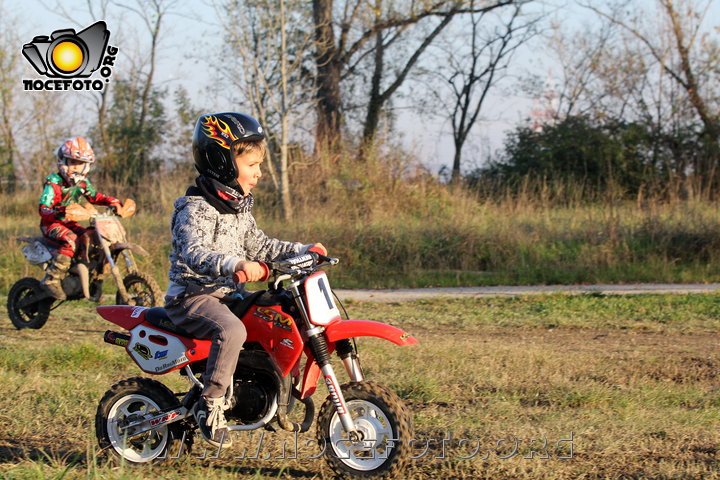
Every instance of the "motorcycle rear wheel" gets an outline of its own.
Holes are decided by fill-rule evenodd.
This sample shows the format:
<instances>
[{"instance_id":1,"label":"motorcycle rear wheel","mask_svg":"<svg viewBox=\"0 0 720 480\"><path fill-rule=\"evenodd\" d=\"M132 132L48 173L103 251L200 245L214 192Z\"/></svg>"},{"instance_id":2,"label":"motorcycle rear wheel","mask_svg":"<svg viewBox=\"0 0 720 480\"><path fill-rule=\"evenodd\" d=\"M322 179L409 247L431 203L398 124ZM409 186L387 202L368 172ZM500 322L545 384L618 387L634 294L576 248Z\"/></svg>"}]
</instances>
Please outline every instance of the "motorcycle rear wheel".
<instances>
[{"instance_id":1,"label":"motorcycle rear wheel","mask_svg":"<svg viewBox=\"0 0 720 480\"><path fill-rule=\"evenodd\" d=\"M100 447L130 463L143 464L167 457L176 434L172 426L165 425L128 439L120 430L121 426L137 420L145 415L176 406L177 400L171 391L161 383L147 378L136 377L120 381L107 391L98 406L95 422L96 434Z\"/></svg>"},{"instance_id":2,"label":"motorcycle rear wheel","mask_svg":"<svg viewBox=\"0 0 720 480\"><path fill-rule=\"evenodd\" d=\"M8 316L17 330L25 328L38 329L44 326L48 319L51 306L54 300L50 297L36 302L32 300L36 297L47 297L42 285L40 281L35 278L27 277L19 280L13 285L9 291L7 304ZM28 303L25 307L20 306L24 303Z\"/></svg>"},{"instance_id":3,"label":"motorcycle rear wheel","mask_svg":"<svg viewBox=\"0 0 720 480\"><path fill-rule=\"evenodd\" d=\"M123 279L123 283L128 295L128 305L136 306L153 307L159 306L163 304L162 296L162 292L153 278L149 275L142 272L136 272L126 275ZM116 293L116 304L121 305L125 304L122 300L121 292Z\"/></svg>"},{"instance_id":4,"label":"motorcycle rear wheel","mask_svg":"<svg viewBox=\"0 0 720 480\"><path fill-rule=\"evenodd\" d=\"M328 396L321 409L318 417L317 432L318 444L323 448L326 461L340 479L380 479L399 478L409 459L413 430L410 417L401 399L393 392L381 385L371 382L353 382L341 386L348 410L351 414L357 428L362 434L361 441L351 442L343 428L332 399Z\"/></svg>"}]
</instances>

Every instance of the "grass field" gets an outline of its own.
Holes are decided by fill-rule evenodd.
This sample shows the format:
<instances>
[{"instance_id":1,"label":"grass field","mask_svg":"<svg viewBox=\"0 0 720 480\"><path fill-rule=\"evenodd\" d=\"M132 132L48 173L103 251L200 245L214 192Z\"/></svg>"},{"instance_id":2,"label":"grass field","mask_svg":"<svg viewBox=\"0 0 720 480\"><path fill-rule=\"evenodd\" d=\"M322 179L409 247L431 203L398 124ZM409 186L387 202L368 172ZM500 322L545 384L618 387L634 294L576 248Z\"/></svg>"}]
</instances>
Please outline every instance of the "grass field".
<instances>
[{"instance_id":1,"label":"grass field","mask_svg":"<svg viewBox=\"0 0 720 480\"><path fill-rule=\"evenodd\" d=\"M402 327L417 336L421 344L403 349L375 339L360 340L359 345L367 377L392 387L411 408L415 426L414 458L405 479L621 478L720 478L720 354L717 347L720 328L720 295L706 295L580 296L557 295L463 300L433 300L391 304L351 302L346 305L352 317L385 321ZM308 433L299 437L298 459L290 459L295 438L288 433L243 436L217 459L201 458L211 456L198 439L192 454L152 466L136 468L108 464L97 452L93 422L98 400L115 381L141 374L122 349L102 343L102 333L111 326L94 313L93 304L78 303L58 308L41 331L14 331L2 308L0 320L0 479L79 478L204 478L209 480L228 478L330 478L330 471L321 460L307 458L317 453L305 443L314 437ZM158 378L177 390L185 386L185 380L173 374Z\"/></svg>"}]
</instances>

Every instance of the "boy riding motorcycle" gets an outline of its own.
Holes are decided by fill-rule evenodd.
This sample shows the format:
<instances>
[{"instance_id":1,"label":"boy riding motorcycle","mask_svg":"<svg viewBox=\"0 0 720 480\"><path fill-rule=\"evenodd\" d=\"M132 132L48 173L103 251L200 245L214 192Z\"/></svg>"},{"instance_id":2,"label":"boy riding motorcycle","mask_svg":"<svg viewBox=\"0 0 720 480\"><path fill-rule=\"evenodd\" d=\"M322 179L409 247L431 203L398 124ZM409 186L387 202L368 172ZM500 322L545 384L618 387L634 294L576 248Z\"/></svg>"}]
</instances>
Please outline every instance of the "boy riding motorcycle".
<instances>
[{"instance_id":1,"label":"boy riding motorcycle","mask_svg":"<svg viewBox=\"0 0 720 480\"><path fill-rule=\"evenodd\" d=\"M244 324L229 308L225 302L228 295L245 293L244 287L235 285L232 279L234 271L244 271L248 281L259 281L266 272L258 262L267 261L283 253L306 251L313 247L324 253L324 246L284 241L269 237L258 228L251 212L254 201L251 191L259 181L267 146L263 129L255 119L242 113L226 112L202 115L197 121L192 141L194 163L199 175L194 186L176 200L171 222L172 248L170 255L169 283L165 308L172 322L199 338L212 339L212 345L203 377L202 399L197 403L194 413L204 439L214 446L228 446L232 443L224 415L226 393L233 377L240 351L247 336Z\"/></svg>"},{"instance_id":2,"label":"boy riding motorcycle","mask_svg":"<svg viewBox=\"0 0 720 480\"><path fill-rule=\"evenodd\" d=\"M46 177L42 194L39 202L40 228L48 243L56 248L56 252L42 282L48 293L59 301L66 298L61 283L70 268L72 259L78 249L78 239L82 237L87 230L76 222L66 218L66 207L77 202L84 196L91 204L118 207L123 205L118 199L98 192L86 177L95 161L93 150L87 140L80 136L76 136L66 139L57 150L57 172L52 173Z\"/></svg>"}]
</instances>

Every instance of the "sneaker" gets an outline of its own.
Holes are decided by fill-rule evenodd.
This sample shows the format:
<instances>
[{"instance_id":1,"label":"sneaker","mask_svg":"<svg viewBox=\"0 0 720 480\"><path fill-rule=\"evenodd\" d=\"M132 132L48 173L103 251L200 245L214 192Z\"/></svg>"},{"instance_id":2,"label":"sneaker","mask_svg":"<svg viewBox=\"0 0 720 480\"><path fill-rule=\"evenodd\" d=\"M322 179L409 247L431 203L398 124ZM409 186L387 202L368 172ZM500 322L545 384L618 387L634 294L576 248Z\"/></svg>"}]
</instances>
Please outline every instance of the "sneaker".
<instances>
[{"instance_id":1,"label":"sneaker","mask_svg":"<svg viewBox=\"0 0 720 480\"><path fill-rule=\"evenodd\" d=\"M232 443L231 435L224 416L225 398L214 398L200 397L193 409L193 413L204 438L208 443L215 447L229 447Z\"/></svg>"}]
</instances>

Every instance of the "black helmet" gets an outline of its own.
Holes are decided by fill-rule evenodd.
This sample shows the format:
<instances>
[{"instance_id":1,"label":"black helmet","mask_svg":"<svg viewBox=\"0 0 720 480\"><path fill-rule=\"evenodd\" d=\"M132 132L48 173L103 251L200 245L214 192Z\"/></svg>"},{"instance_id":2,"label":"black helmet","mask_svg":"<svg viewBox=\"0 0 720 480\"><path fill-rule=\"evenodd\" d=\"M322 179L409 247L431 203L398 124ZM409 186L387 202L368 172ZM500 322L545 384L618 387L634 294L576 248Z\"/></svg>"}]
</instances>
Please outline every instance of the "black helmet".
<instances>
[{"instance_id":1,"label":"black helmet","mask_svg":"<svg viewBox=\"0 0 720 480\"><path fill-rule=\"evenodd\" d=\"M248 115L234 112L204 114L197 119L192 141L192 148L195 166L198 172L223 184L240 191L241 189L236 180L238 173L232 151L232 144L239 142L254 142L263 140L265 136L264 131L256 119Z\"/></svg>"}]
</instances>

